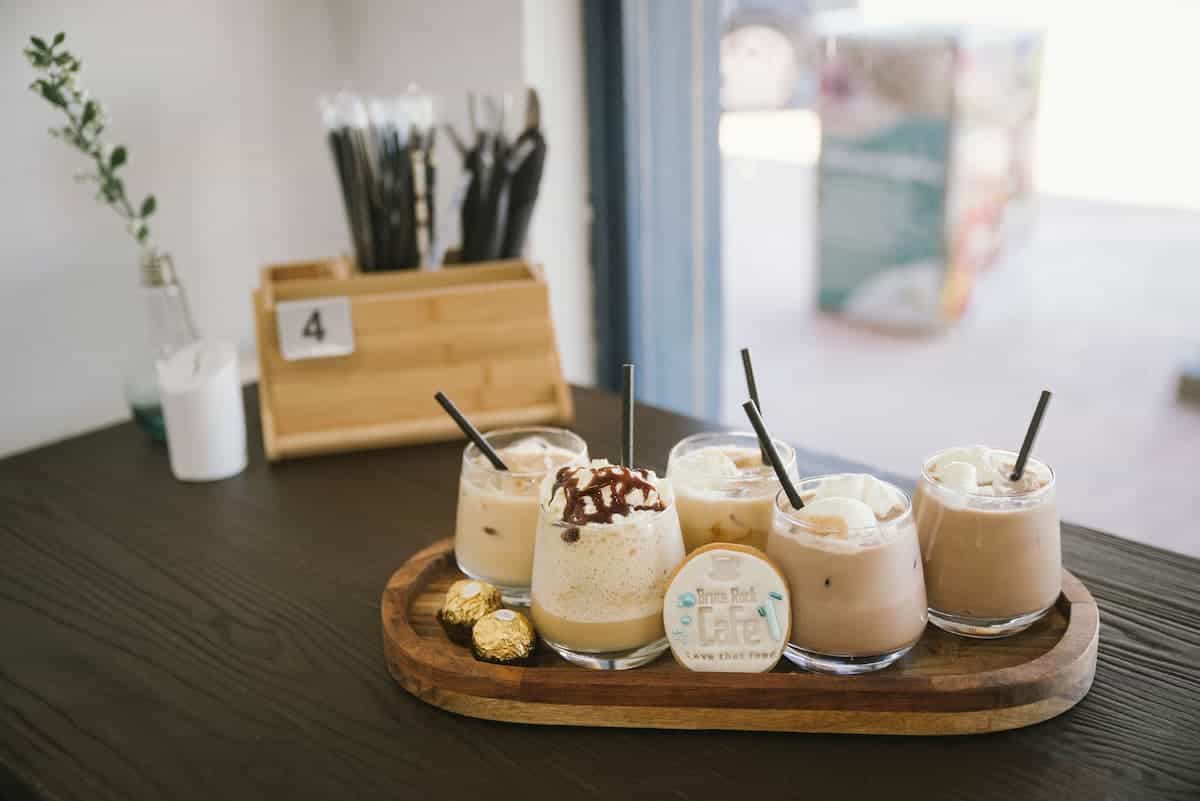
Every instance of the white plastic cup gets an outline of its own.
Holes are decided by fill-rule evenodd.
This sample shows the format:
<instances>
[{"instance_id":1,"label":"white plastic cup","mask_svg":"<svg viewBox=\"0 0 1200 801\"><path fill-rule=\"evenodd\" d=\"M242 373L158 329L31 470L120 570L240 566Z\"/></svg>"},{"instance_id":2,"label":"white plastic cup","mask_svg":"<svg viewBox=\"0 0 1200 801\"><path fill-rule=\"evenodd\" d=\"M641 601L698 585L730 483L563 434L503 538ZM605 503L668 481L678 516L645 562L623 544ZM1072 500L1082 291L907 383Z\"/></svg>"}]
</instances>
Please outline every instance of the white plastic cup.
<instances>
[{"instance_id":1,"label":"white plastic cup","mask_svg":"<svg viewBox=\"0 0 1200 801\"><path fill-rule=\"evenodd\" d=\"M181 481L215 481L236 475L244 470L247 464L246 428L236 348L227 343L197 342L182 349L158 364L158 377L172 473Z\"/></svg>"}]
</instances>

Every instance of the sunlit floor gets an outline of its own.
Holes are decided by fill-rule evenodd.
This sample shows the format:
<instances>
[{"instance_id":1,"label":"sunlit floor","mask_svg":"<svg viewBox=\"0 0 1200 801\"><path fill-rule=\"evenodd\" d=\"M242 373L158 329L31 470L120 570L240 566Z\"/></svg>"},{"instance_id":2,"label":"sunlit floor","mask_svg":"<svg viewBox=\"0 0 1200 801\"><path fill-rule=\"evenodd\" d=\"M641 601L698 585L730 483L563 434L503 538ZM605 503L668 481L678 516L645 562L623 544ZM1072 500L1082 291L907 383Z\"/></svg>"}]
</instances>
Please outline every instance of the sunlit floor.
<instances>
[{"instance_id":1,"label":"sunlit floor","mask_svg":"<svg viewBox=\"0 0 1200 801\"><path fill-rule=\"evenodd\" d=\"M895 337L856 328L813 310L812 170L800 165L725 158L723 232L727 351L722 415L727 423L744 427L739 346L752 347L768 423L778 435L801 446L834 454L913 477L925 456L942 447L977 442L1017 448L1040 388L1055 392L1035 451L1058 472L1063 519L1200 557L1200 407L1180 404L1174 396L1180 365L1200 352L1200 213L1135 208L1043 197L1034 237L985 277L970 315L955 330L936 338Z\"/></svg>"}]
</instances>

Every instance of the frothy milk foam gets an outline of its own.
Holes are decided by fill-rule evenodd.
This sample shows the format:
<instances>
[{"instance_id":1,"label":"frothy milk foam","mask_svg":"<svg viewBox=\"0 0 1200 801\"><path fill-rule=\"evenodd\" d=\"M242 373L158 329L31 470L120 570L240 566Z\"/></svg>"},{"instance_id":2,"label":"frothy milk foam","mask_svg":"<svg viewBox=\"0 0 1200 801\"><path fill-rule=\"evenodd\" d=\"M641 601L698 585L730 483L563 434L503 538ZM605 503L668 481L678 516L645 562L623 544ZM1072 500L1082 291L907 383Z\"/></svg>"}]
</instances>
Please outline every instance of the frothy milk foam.
<instances>
[{"instance_id":1,"label":"frothy milk foam","mask_svg":"<svg viewBox=\"0 0 1200 801\"><path fill-rule=\"evenodd\" d=\"M551 530L545 533L558 562L554 568L542 571L542 578L537 580L537 600L543 608L562 617L583 622L611 621L660 614L666 577L683 558L683 550L661 546L655 520L662 515L655 512L636 512L601 530L593 530L571 545L563 541L560 533Z\"/></svg>"}]
</instances>

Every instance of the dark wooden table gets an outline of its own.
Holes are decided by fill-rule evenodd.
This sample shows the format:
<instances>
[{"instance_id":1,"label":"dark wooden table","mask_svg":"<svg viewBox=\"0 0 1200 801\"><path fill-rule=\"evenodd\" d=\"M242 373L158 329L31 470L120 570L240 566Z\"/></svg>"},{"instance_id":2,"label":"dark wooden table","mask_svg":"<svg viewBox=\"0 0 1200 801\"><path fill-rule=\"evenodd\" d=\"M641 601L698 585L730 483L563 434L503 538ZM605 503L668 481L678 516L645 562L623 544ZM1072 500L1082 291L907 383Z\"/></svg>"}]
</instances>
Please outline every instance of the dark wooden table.
<instances>
[{"instance_id":1,"label":"dark wooden table","mask_svg":"<svg viewBox=\"0 0 1200 801\"><path fill-rule=\"evenodd\" d=\"M266 465L253 421L251 465L241 477L215 484L187 485L171 479L165 453L127 423L0 460L0 797L72 799L263 799L712 798L1056 799L1200 798L1200 562L1075 526L1064 526L1065 561L1098 598L1103 626L1095 685L1088 697L1064 716L1028 729L975 737L925 738L579 729L511 725L460 718L425 705L393 685L382 661L378 601L389 574L415 550L451 532L461 443L378 451ZM704 425L657 409L638 409L639 458L660 469L673 442ZM598 455L615 455L618 401L611 395L578 389L578 429ZM803 453L804 472L848 467L841 460Z\"/></svg>"}]
</instances>

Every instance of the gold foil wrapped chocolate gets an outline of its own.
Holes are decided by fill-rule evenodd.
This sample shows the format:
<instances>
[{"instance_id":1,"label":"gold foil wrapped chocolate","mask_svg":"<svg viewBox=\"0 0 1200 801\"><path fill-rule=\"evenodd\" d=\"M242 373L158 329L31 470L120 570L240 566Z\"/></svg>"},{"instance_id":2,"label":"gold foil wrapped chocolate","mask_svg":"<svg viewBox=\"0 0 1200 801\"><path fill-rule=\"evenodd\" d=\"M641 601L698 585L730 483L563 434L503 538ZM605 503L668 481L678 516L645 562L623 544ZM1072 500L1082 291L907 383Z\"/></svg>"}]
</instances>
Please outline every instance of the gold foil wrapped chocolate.
<instances>
[{"instance_id":1,"label":"gold foil wrapped chocolate","mask_svg":"<svg viewBox=\"0 0 1200 801\"><path fill-rule=\"evenodd\" d=\"M523 614L510 610L502 609L490 613L477 622L473 630L472 639L472 651L476 659L487 662L510 665L524 663L532 656L536 642L536 635L530 622Z\"/></svg>"},{"instance_id":2,"label":"gold foil wrapped chocolate","mask_svg":"<svg viewBox=\"0 0 1200 801\"><path fill-rule=\"evenodd\" d=\"M488 583L471 579L455 581L448 590L442 607L438 612L437 617L450 640L463 645L471 645L473 627L484 616L501 608L501 594L497 588Z\"/></svg>"}]
</instances>

